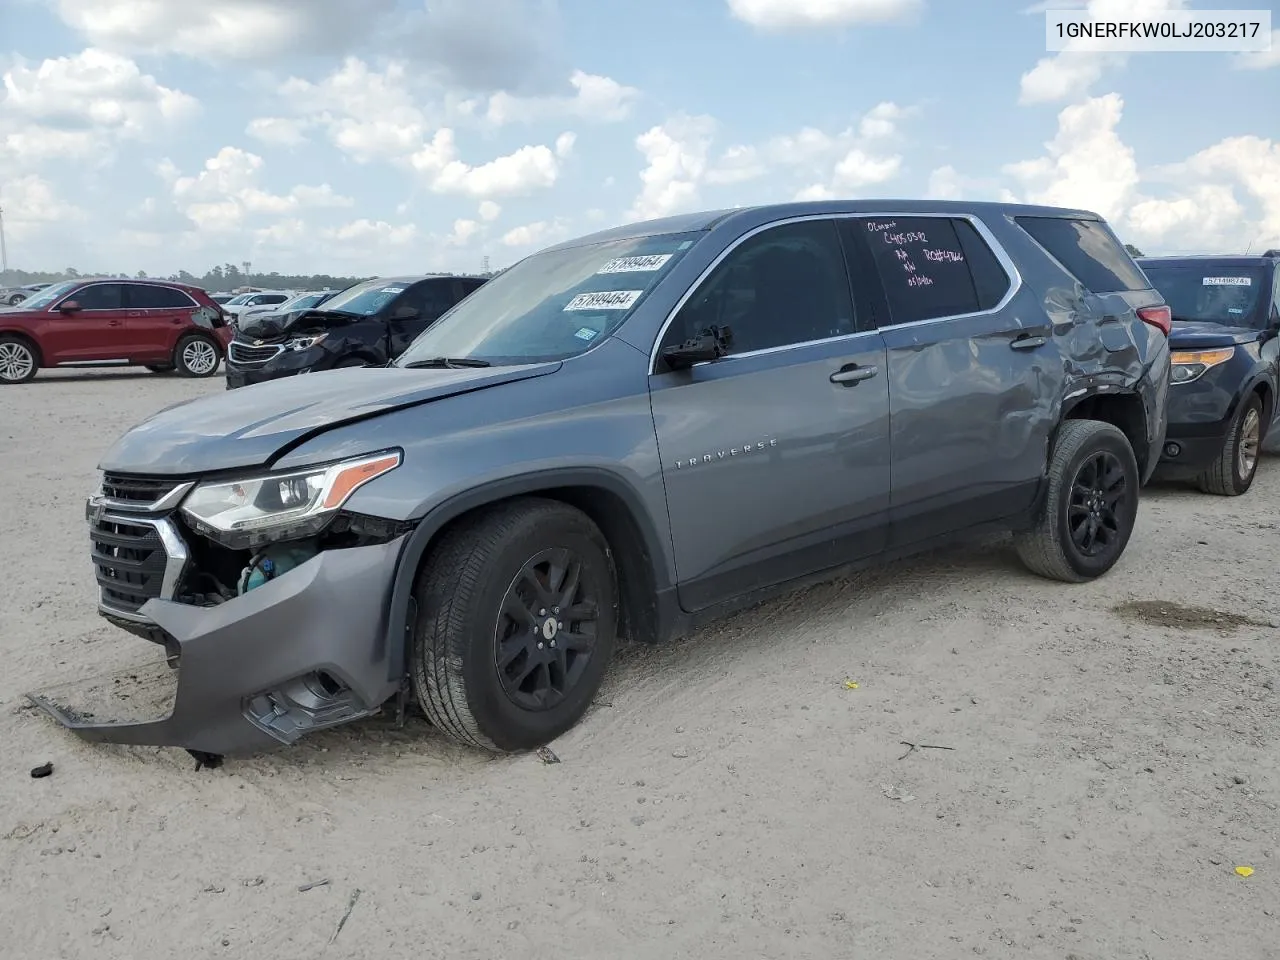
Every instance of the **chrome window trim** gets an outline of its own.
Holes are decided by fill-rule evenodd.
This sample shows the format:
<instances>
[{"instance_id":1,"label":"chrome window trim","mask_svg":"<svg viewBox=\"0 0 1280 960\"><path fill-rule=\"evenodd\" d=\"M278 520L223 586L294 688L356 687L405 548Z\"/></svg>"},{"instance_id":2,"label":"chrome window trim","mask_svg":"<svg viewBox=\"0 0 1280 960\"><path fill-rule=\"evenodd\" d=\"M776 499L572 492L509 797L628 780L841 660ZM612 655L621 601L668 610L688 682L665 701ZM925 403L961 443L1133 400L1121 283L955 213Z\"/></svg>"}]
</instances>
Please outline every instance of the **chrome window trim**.
<instances>
[{"instance_id":1,"label":"chrome window trim","mask_svg":"<svg viewBox=\"0 0 1280 960\"><path fill-rule=\"evenodd\" d=\"M131 525L145 525L155 529L166 551L166 561L159 599L172 600L183 572L190 557L186 544L171 521L167 519L120 512L121 513L103 513L102 520ZM99 608L113 614L146 623L151 621L143 616L113 607L103 599L103 591L99 586Z\"/></svg>"},{"instance_id":2,"label":"chrome window trim","mask_svg":"<svg viewBox=\"0 0 1280 960\"><path fill-rule=\"evenodd\" d=\"M770 229L795 223L822 220L898 218L926 218L968 221L994 255L1006 275L1009 285L1002 299L989 309L906 322L879 325L873 330L780 346L728 356L716 361L703 361L721 363L729 360L835 341L891 329L923 325L995 314L1005 309L1023 286L1021 274L1013 260L985 223L977 215L962 213L927 213L872 211L871 212L815 214L802 215L769 222L751 229L734 240L707 266L669 312L656 337L649 356L649 376L655 376L659 350L673 320L719 265L744 242Z\"/></svg>"}]
</instances>

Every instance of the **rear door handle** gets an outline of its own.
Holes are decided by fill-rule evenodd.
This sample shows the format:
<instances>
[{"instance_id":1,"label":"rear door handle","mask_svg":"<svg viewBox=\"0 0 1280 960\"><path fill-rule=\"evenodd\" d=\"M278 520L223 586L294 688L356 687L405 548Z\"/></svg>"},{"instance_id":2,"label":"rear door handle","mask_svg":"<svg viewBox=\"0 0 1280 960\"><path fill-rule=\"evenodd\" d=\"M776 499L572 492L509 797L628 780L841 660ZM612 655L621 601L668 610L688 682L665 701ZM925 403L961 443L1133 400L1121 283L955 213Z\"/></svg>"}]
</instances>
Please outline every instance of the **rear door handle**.
<instances>
[{"instance_id":1,"label":"rear door handle","mask_svg":"<svg viewBox=\"0 0 1280 960\"><path fill-rule=\"evenodd\" d=\"M850 386L874 377L878 374L878 367L874 366L861 367L854 365L849 365L830 375L830 382Z\"/></svg>"},{"instance_id":2,"label":"rear door handle","mask_svg":"<svg viewBox=\"0 0 1280 960\"><path fill-rule=\"evenodd\" d=\"M1010 344L1011 348L1017 350L1031 350L1042 346L1047 343L1047 338L1043 336L1032 336L1024 334L1013 340Z\"/></svg>"}]
</instances>

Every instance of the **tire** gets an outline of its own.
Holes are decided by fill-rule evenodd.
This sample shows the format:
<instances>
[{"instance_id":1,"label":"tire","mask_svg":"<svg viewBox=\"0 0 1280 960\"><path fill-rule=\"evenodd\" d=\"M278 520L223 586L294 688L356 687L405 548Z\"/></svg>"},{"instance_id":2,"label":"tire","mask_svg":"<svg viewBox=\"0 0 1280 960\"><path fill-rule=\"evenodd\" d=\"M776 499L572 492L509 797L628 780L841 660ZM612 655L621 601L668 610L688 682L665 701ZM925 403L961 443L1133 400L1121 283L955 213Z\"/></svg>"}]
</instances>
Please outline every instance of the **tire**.
<instances>
[{"instance_id":1,"label":"tire","mask_svg":"<svg viewBox=\"0 0 1280 960\"><path fill-rule=\"evenodd\" d=\"M1048 465L1048 488L1041 514L1033 528L1015 535L1015 548L1025 566L1040 577L1078 584L1097 578L1113 567L1127 546L1136 518L1141 477L1132 447L1123 432L1111 424L1089 420L1069 420L1062 423ZM1100 496L1099 513L1091 512L1094 495ZM1098 466L1104 466L1104 475L1095 483ZM1088 536L1090 523L1099 523L1093 536ZM1073 536L1073 523L1077 536L1084 535L1081 543ZM1115 498L1110 512L1105 504Z\"/></svg>"},{"instance_id":2,"label":"tire","mask_svg":"<svg viewBox=\"0 0 1280 960\"><path fill-rule=\"evenodd\" d=\"M0 384L17 384L27 382L34 378L39 369L39 361L38 352L32 344L23 338L11 336L0 336Z\"/></svg>"},{"instance_id":3,"label":"tire","mask_svg":"<svg viewBox=\"0 0 1280 960\"><path fill-rule=\"evenodd\" d=\"M1195 482L1202 492L1222 496L1240 496L1249 489L1257 472L1260 448L1262 400L1255 392L1242 402L1226 438L1218 458Z\"/></svg>"},{"instance_id":4,"label":"tire","mask_svg":"<svg viewBox=\"0 0 1280 960\"><path fill-rule=\"evenodd\" d=\"M163 374L172 373L175 369L174 364L149 364L144 367L149 371L158 374Z\"/></svg>"},{"instance_id":5,"label":"tire","mask_svg":"<svg viewBox=\"0 0 1280 960\"><path fill-rule=\"evenodd\" d=\"M416 699L432 724L453 740L472 747L499 753L533 749L555 739L581 720L599 687L616 645L618 583L609 547L596 525L582 512L556 501L522 497L491 509L450 529L431 552L416 581L409 625L412 632L411 679ZM554 597L547 593L542 568L549 558L564 564L566 557L577 560L580 579L570 586L573 565L568 563L562 587L568 589L583 614L595 607L594 640L585 629L587 619L558 622ZM536 685L562 680L561 695L545 691L540 705ZM506 611L519 607L521 613L513 619ZM526 672L523 687L513 682ZM524 575L533 570L536 582Z\"/></svg>"},{"instance_id":6,"label":"tire","mask_svg":"<svg viewBox=\"0 0 1280 960\"><path fill-rule=\"evenodd\" d=\"M210 338L197 334L189 334L180 338L174 350L174 367L181 376L191 378L206 378L215 374L221 362L221 354L216 344Z\"/></svg>"},{"instance_id":7,"label":"tire","mask_svg":"<svg viewBox=\"0 0 1280 960\"><path fill-rule=\"evenodd\" d=\"M22 294L13 294L8 301L9 306L15 306L23 302L27 297Z\"/></svg>"}]
</instances>

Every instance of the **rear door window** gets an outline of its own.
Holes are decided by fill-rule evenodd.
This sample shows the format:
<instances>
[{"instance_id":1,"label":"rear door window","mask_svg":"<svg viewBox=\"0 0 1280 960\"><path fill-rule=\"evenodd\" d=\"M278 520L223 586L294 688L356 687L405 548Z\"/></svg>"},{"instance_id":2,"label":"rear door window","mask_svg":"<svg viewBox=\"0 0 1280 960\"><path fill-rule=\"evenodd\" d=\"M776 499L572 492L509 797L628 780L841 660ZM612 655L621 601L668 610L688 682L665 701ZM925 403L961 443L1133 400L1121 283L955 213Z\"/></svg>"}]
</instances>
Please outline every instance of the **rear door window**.
<instances>
[{"instance_id":1,"label":"rear door window","mask_svg":"<svg viewBox=\"0 0 1280 960\"><path fill-rule=\"evenodd\" d=\"M137 309L177 309L194 307L194 303L185 293L173 288L136 284L127 285L128 306Z\"/></svg>"},{"instance_id":2,"label":"rear door window","mask_svg":"<svg viewBox=\"0 0 1280 960\"><path fill-rule=\"evenodd\" d=\"M1150 287L1148 281L1107 225L1099 221L1053 217L1017 217L1016 222L1042 247L1087 288L1096 294L1146 290Z\"/></svg>"},{"instance_id":3,"label":"rear door window","mask_svg":"<svg viewBox=\"0 0 1280 960\"><path fill-rule=\"evenodd\" d=\"M888 217L853 220L850 224L859 236L852 239L866 243L884 288L890 315L889 324L912 323L977 312L984 308L977 292L969 261L954 220L941 217ZM1000 285L990 275L989 267L984 267L988 298ZM970 244L973 249L975 239L987 256L993 256L975 232Z\"/></svg>"}]
</instances>

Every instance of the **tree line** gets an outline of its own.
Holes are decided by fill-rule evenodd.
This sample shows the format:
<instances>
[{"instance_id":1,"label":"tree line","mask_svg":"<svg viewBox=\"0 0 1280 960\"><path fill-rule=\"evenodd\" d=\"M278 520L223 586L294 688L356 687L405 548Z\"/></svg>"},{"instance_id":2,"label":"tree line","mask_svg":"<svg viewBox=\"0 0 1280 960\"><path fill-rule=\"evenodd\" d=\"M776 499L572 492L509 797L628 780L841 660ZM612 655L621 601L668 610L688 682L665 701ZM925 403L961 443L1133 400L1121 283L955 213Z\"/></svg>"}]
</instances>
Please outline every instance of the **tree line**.
<instances>
[{"instance_id":1,"label":"tree line","mask_svg":"<svg viewBox=\"0 0 1280 960\"><path fill-rule=\"evenodd\" d=\"M341 289L356 283L375 278L370 276L288 275L276 272L247 274L234 264L229 263L209 269L203 276L197 276L185 270L166 276L149 277L143 270L135 274L82 272L72 266L60 271L39 271L11 270L0 272L0 287L11 287L37 283L47 283L91 277L117 277L123 279L161 279L197 286L212 293L229 292L241 287L257 287L271 289L315 290L324 289ZM501 271L490 271L482 273L464 272L463 275L490 277Z\"/></svg>"}]
</instances>

